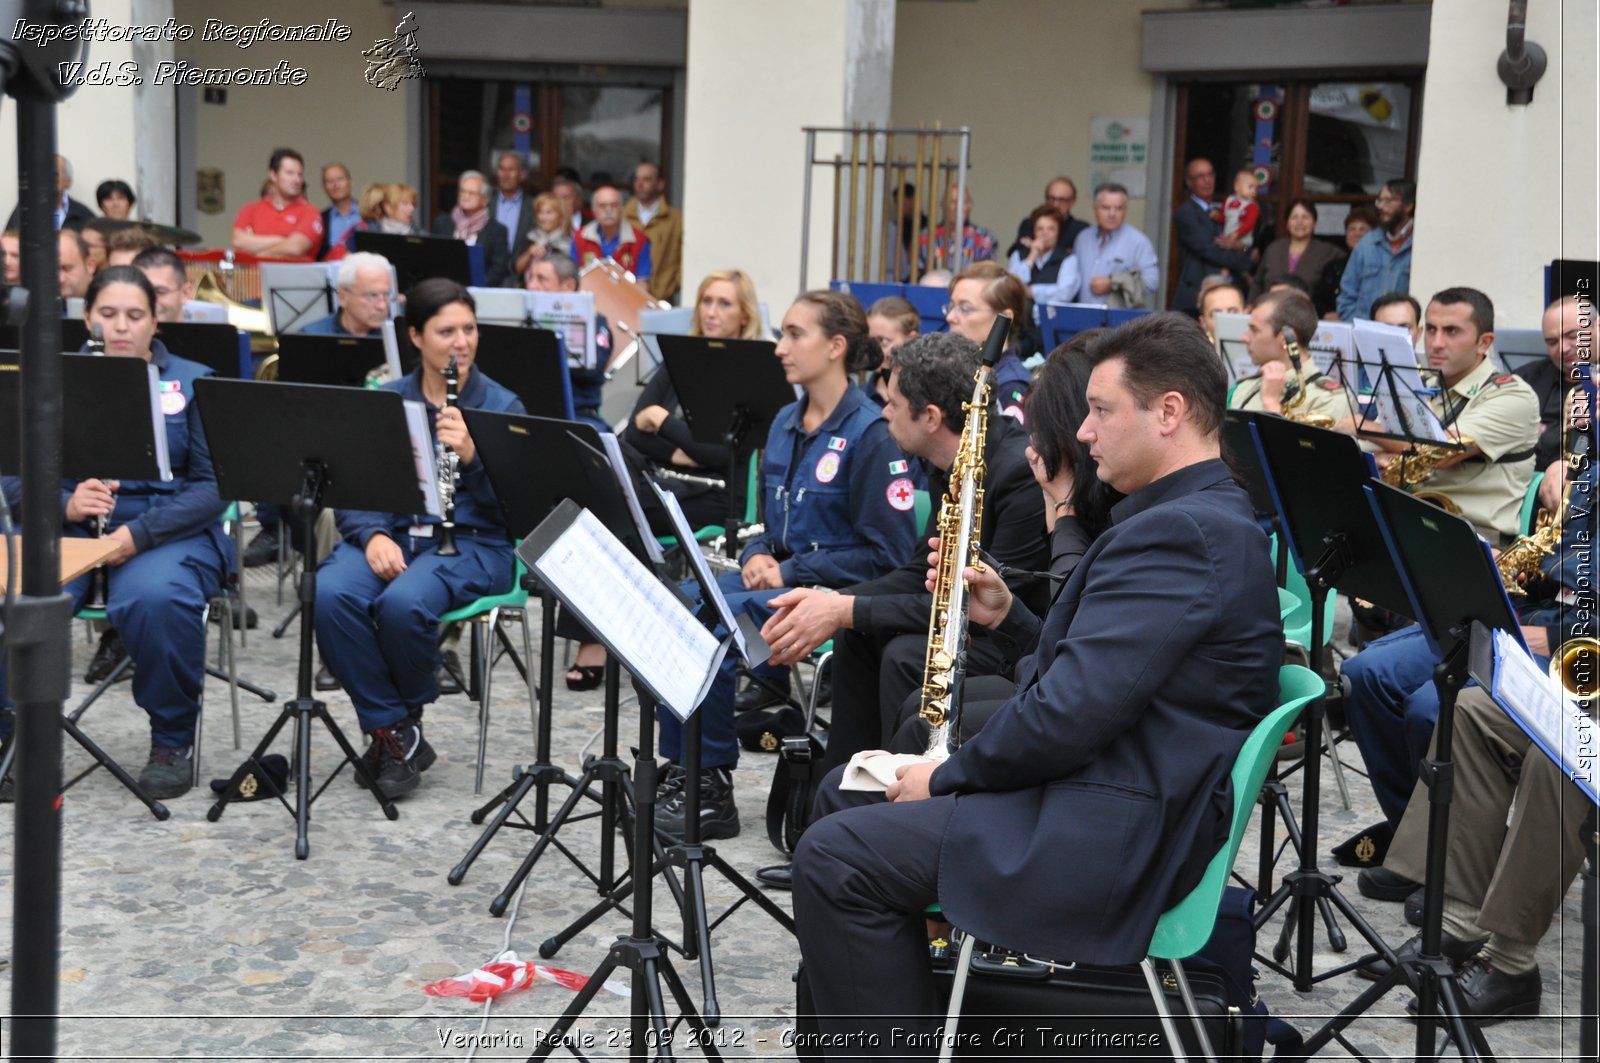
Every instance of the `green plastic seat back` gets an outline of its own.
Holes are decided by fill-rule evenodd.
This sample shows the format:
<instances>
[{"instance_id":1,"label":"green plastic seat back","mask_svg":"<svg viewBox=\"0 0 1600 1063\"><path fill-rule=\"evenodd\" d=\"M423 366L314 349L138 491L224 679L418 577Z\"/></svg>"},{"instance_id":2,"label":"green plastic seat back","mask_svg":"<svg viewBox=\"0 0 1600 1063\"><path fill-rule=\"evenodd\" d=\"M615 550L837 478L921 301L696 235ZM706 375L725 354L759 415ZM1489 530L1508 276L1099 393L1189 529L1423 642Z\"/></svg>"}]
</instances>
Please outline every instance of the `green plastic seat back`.
<instances>
[{"instance_id":1,"label":"green plastic seat back","mask_svg":"<svg viewBox=\"0 0 1600 1063\"><path fill-rule=\"evenodd\" d=\"M1534 521L1538 508L1538 492L1545 474L1541 471L1535 471L1522 503L1520 511L1518 525L1522 535L1532 534Z\"/></svg>"}]
</instances>

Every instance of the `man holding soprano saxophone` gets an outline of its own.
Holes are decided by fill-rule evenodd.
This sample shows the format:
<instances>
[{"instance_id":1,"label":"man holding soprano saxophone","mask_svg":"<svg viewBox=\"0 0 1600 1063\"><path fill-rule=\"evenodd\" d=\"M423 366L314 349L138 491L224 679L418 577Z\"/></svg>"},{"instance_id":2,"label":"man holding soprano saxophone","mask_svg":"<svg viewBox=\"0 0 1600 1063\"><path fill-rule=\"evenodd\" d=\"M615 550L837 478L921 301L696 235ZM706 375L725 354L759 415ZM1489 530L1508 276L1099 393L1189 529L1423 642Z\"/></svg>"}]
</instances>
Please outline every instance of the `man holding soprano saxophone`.
<instances>
[{"instance_id":1,"label":"man holding soprano saxophone","mask_svg":"<svg viewBox=\"0 0 1600 1063\"><path fill-rule=\"evenodd\" d=\"M1090 446L1101 479L1129 496L1112 509L1112 526L1093 542L1044 619L1037 655L1022 665L1018 693L944 763L905 767L884 799L822 785L818 818L803 837L794 861L794 911L821 1028L832 1044L860 1046L862 1055L904 1054L905 1034L930 1034L937 1023L922 908L938 900L950 920L989 942L1094 963L1128 963L1143 957L1159 913L1193 885L1226 836L1232 806L1228 773L1250 730L1273 707L1283 640L1266 540L1220 454L1225 372L1200 329L1181 315L1158 313L1110 331L1093 346L1088 415L1076 435ZM988 572L977 578L970 620L986 626L1003 618L1011 594Z\"/></svg>"}]
</instances>

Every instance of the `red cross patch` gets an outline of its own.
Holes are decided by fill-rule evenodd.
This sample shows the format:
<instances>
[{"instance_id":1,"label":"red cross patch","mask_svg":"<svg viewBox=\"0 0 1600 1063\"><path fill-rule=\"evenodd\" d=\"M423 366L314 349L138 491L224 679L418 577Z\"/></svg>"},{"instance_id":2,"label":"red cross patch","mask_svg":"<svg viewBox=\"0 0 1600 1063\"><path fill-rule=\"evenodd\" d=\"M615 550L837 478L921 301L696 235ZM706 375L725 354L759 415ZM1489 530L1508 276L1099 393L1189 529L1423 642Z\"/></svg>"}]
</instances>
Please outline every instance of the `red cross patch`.
<instances>
[{"instance_id":1,"label":"red cross patch","mask_svg":"<svg viewBox=\"0 0 1600 1063\"><path fill-rule=\"evenodd\" d=\"M913 510L915 503L915 488L913 482L908 478L902 477L896 479L889 484L886 493L887 500L894 509L903 512Z\"/></svg>"}]
</instances>

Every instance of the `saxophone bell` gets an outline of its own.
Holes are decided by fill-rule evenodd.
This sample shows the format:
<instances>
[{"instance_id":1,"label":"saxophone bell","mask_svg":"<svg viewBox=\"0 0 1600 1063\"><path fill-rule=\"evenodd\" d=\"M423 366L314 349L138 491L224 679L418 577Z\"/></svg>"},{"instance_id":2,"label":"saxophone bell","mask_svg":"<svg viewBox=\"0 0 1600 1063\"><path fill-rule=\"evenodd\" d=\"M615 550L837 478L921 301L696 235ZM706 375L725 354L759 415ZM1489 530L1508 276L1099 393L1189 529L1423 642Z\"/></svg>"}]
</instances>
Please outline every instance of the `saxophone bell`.
<instances>
[{"instance_id":1,"label":"saxophone bell","mask_svg":"<svg viewBox=\"0 0 1600 1063\"><path fill-rule=\"evenodd\" d=\"M1281 407L1282 415L1289 420L1324 429L1331 429L1336 421L1330 415L1313 413L1305 409L1309 398L1303 366L1303 351L1291 326L1285 324L1280 330L1295 377L1297 390L1294 396L1282 402Z\"/></svg>"}]
</instances>

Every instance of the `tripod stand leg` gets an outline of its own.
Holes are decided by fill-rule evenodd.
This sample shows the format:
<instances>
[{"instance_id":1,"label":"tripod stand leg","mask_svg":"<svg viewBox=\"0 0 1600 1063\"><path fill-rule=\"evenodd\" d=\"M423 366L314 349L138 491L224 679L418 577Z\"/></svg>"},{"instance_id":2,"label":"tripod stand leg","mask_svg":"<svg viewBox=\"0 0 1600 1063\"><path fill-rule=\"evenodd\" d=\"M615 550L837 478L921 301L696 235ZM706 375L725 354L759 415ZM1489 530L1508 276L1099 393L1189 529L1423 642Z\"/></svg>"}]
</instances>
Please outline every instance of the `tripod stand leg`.
<instances>
[{"instance_id":1,"label":"tripod stand leg","mask_svg":"<svg viewBox=\"0 0 1600 1063\"><path fill-rule=\"evenodd\" d=\"M567 1031L614 972L619 964L619 960L614 949L589 978L587 982L540 1040L529 1057L529 1061L546 1059L557 1045L565 1042Z\"/></svg>"},{"instance_id":2,"label":"tripod stand leg","mask_svg":"<svg viewBox=\"0 0 1600 1063\"><path fill-rule=\"evenodd\" d=\"M501 916L509 905L511 898L550 844L554 841L556 833L586 792L596 773L592 766L579 780L578 784L568 795L547 827L506 884L501 893L491 902L489 910L493 916Z\"/></svg>"},{"instance_id":3,"label":"tripod stand leg","mask_svg":"<svg viewBox=\"0 0 1600 1063\"><path fill-rule=\"evenodd\" d=\"M698 960L704 996L703 1017L710 1026L720 1025L720 1008L717 999L702 869L700 858L690 860L684 870L685 877L684 934L685 944L694 943L694 950L690 957Z\"/></svg>"},{"instance_id":4,"label":"tripod stand leg","mask_svg":"<svg viewBox=\"0 0 1600 1063\"><path fill-rule=\"evenodd\" d=\"M61 728L140 801L144 803L158 821L168 820L170 813L162 803L154 799L142 789L138 782L82 732L70 718L63 716L60 721Z\"/></svg>"},{"instance_id":5,"label":"tripod stand leg","mask_svg":"<svg viewBox=\"0 0 1600 1063\"><path fill-rule=\"evenodd\" d=\"M486 809L498 803L500 808L486 830L480 834L464 857L448 874L447 881L452 885L459 885L471 865L487 846L490 840L516 810L519 803L535 785L533 774L523 773L513 785L505 789L484 808L473 812L473 823L482 822L482 816Z\"/></svg>"},{"instance_id":6,"label":"tripod stand leg","mask_svg":"<svg viewBox=\"0 0 1600 1063\"><path fill-rule=\"evenodd\" d=\"M282 638L285 634L292 623L299 614L301 610L300 604L297 602L289 613L271 633L273 638ZM280 600L279 604L281 604L281 583L280 586Z\"/></svg>"}]
</instances>

